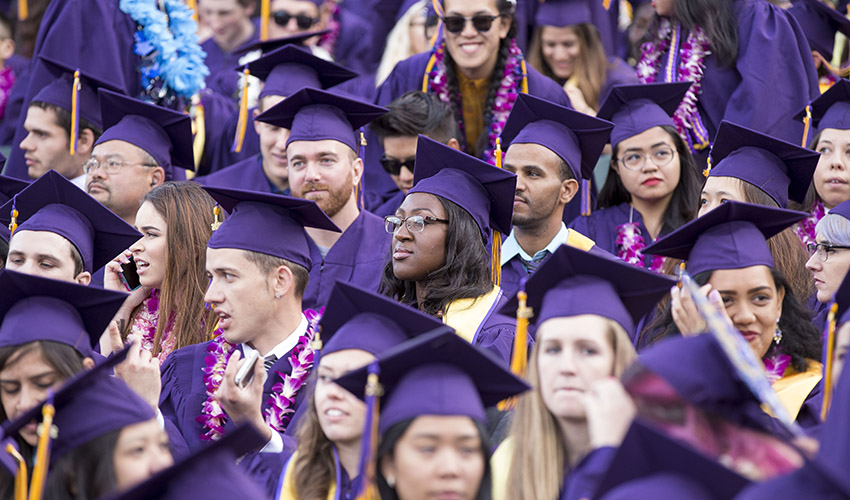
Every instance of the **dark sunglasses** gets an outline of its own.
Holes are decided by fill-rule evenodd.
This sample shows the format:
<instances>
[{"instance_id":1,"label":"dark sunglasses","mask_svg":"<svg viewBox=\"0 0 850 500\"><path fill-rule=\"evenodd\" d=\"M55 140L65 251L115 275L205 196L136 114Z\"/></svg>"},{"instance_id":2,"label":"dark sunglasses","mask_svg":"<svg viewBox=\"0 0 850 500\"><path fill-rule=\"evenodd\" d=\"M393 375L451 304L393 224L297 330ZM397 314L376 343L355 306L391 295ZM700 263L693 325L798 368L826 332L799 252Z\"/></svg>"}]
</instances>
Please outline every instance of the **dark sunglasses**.
<instances>
[{"instance_id":1,"label":"dark sunglasses","mask_svg":"<svg viewBox=\"0 0 850 500\"><path fill-rule=\"evenodd\" d=\"M491 29L493 21L501 16L495 15L493 16L482 14L470 17L460 16L452 16L442 17L442 20L446 29L451 33L456 34L462 32L465 27L467 21L471 21L474 29L480 33L486 32Z\"/></svg>"},{"instance_id":2,"label":"dark sunglasses","mask_svg":"<svg viewBox=\"0 0 850 500\"><path fill-rule=\"evenodd\" d=\"M310 28L318 23L319 19L308 16L310 15L303 14L293 15L285 11L277 11L272 14L274 22L281 27L288 25L291 19L295 17L298 28L305 30Z\"/></svg>"},{"instance_id":3,"label":"dark sunglasses","mask_svg":"<svg viewBox=\"0 0 850 500\"><path fill-rule=\"evenodd\" d=\"M414 171L414 166L415 158L413 157L402 160L388 158L384 154L379 161L386 172L392 175L399 175L401 171L402 167L407 167L411 173Z\"/></svg>"}]
</instances>

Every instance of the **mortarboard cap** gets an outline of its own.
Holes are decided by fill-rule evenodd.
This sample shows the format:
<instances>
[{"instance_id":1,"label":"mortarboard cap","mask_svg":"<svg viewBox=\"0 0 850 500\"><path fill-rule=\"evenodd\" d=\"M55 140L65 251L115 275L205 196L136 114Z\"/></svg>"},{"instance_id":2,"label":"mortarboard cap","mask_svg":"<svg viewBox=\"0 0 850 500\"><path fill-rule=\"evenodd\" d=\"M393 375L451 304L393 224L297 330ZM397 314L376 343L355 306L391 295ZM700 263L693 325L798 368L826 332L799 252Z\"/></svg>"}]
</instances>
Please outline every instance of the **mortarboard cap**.
<instances>
[{"instance_id":1,"label":"mortarboard cap","mask_svg":"<svg viewBox=\"0 0 850 500\"><path fill-rule=\"evenodd\" d=\"M535 17L535 24L537 27L546 26L553 26L562 27L580 24L593 24L590 0L546 0L538 4L537 11Z\"/></svg>"},{"instance_id":2,"label":"mortarboard cap","mask_svg":"<svg viewBox=\"0 0 850 500\"><path fill-rule=\"evenodd\" d=\"M151 155L166 172L166 180L173 178L173 167L194 170L194 161L193 142L190 117L186 114L128 97L116 92L100 89L99 96L104 134L96 141L95 145L114 140L119 140L135 145Z\"/></svg>"},{"instance_id":3,"label":"mortarboard cap","mask_svg":"<svg viewBox=\"0 0 850 500\"><path fill-rule=\"evenodd\" d=\"M810 102L812 122L811 125L821 130L829 128L842 130L846 130L850 129L850 81L843 78L834 84L825 92ZM796 119L803 120L807 114L805 109L795 116Z\"/></svg>"},{"instance_id":4,"label":"mortarboard cap","mask_svg":"<svg viewBox=\"0 0 850 500\"><path fill-rule=\"evenodd\" d=\"M713 166L709 171L709 176L733 177L749 183L760 189L773 199L780 208L787 208L789 197L800 204L804 201L820 156L817 152L807 149L724 120L720 125L710 155Z\"/></svg>"},{"instance_id":5,"label":"mortarboard cap","mask_svg":"<svg viewBox=\"0 0 850 500\"><path fill-rule=\"evenodd\" d=\"M537 144L549 149L569 165L576 179L591 179L595 165L609 137L613 124L527 94L519 94L501 135L503 148L507 150L511 144L524 143Z\"/></svg>"},{"instance_id":6,"label":"mortarboard cap","mask_svg":"<svg viewBox=\"0 0 850 500\"><path fill-rule=\"evenodd\" d=\"M101 115L97 92L99 88L104 88L118 92L122 91L120 86L110 83L106 76L98 77L85 68L74 68L63 62L44 55L39 56L54 79L34 96L32 101L44 102L72 112L72 98L75 72L79 71L79 84L77 108L80 117L102 129Z\"/></svg>"},{"instance_id":7,"label":"mortarboard cap","mask_svg":"<svg viewBox=\"0 0 850 500\"><path fill-rule=\"evenodd\" d=\"M457 416L466 416L480 422L486 422L485 408L493 406L505 399L528 390L529 386L520 378L512 374L502 362L486 352L468 343L448 327L442 327L437 331L421 335L379 355L378 365L380 370L379 378L385 394L381 406L379 430L381 434L397 423L422 415ZM362 367L334 381L363 400L365 389L370 367Z\"/></svg>"},{"instance_id":8,"label":"mortarboard cap","mask_svg":"<svg viewBox=\"0 0 850 500\"><path fill-rule=\"evenodd\" d=\"M732 498L749 483L747 479L712 459L641 422L636 420L632 424L603 478L600 482L594 497L609 500L633 498L652 498L657 500L700 499L720 500Z\"/></svg>"},{"instance_id":9,"label":"mortarboard cap","mask_svg":"<svg viewBox=\"0 0 850 500\"><path fill-rule=\"evenodd\" d=\"M792 6L786 10L797 20L801 27L811 48L819 52L827 62L833 59L836 32L840 32L850 37L850 19L848 19L832 7L819 0L795 0Z\"/></svg>"},{"instance_id":10,"label":"mortarboard cap","mask_svg":"<svg viewBox=\"0 0 850 500\"><path fill-rule=\"evenodd\" d=\"M626 139L658 126L675 126L672 117L690 87L690 82L678 82L674 83L657 83L613 86L601 105L596 117L609 120L615 124L611 134L611 144L615 145Z\"/></svg>"},{"instance_id":11,"label":"mortarboard cap","mask_svg":"<svg viewBox=\"0 0 850 500\"><path fill-rule=\"evenodd\" d=\"M531 321L539 325L551 318L592 314L608 318L620 324L630 335L634 335L635 323L645 314L650 311L675 283L675 279L630 265L618 259L610 259L566 245L561 245L526 282L527 305L535 311ZM511 315L517 310L518 300L515 294L502 308L502 314Z\"/></svg>"},{"instance_id":12,"label":"mortarboard cap","mask_svg":"<svg viewBox=\"0 0 850 500\"><path fill-rule=\"evenodd\" d=\"M850 273L848 273L842 281L834 296L834 300L837 305L837 310L835 315L836 325L840 325L850 321Z\"/></svg>"},{"instance_id":13,"label":"mortarboard cap","mask_svg":"<svg viewBox=\"0 0 850 500\"><path fill-rule=\"evenodd\" d=\"M0 175L0 206L1 206L11 199L19 192L28 186L31 182L12 177ZM0 239L8 242L10 235L9 227L5 224L0 224ZM1 162L5 162L5 157L3 157Z\"/></svg>"},{"instance_id":14,"label":"mortarboard cap","mask_svg":"<svg viewBox=\"0 0 850 500\"><path fill-rule=\"evenodd\" d=\"M359 142L354 131L389 111L385 108L348 98L339 96L333 93L312 88L304 88L258 115L255 120L291 130L286 146L296 141L308 141L335 140L348 146L354 151L358 151Z\"/></svg>"},{"instance_id":15,"label":"mortarboard cap","mask_svg":"<svg viewBox=\"0 0 850 500\"><path fill-rule=\"evenodd\" d=\"M795 211L733 201L728 201L717 208L677 229L645 249L645 253L687 260L687 272L693 276L703 272L724 269L740 269L763 264L773 269L774 261L766 239L778 233L805 218L807 214Z\"/></svg>"},{"instance_id":16,"label":"mortarboard cap","mask_svg":"<svg viewBox=\"0 0 850 500\"><path fill-rule=\"evenodd\" d=\"M13 199L0 206L0 223L7 225L12 221L12 210L18 210L16 231L42 231L55 233L65 238L79 251L85 271L91 272L100 269L116 256L137 241L142 235L122 219L71 182L51 169L16 195Z\"/></svg>"},{"instance_id":17,"label":"mortarboard cap","mask_svg":"<svg viewBox=\"0 0 850 500\"><path fill-rule=\"evenodd\" d=\"M238 189L204 186L204 188L224 210L231 214L213 233L206 246L213 249L228 248L241 249L279 257L300 265L310 270L312 266L311 253L304 227L312 227L337 232L341 231L313 201L278 195Z\"/></svg>"},{"instance_id":18,"label":"mortarboard cap","mask_svg":"<svg viewBox=\"0 0 850 500\"><path fill-rule=\"evenodd\" d=\"M226 500L238 498L253 499L267 498L268 494L262 491L253 479L243 472L242 468L235 466L239 458L251 451L263 447L265 441L259 431L250 424L244 424L209 446L198 451L127 491L108 497L114 500L158 499L163 500Z\"/></svg>"},{"instance_id":19,"label":"mortarboard cap","mask_svg":"<svg viewBox=\"0 0 850 500\"><path fill-rule=\"evenodd\" d=\"M333 288L320 324L323 344L322 355L347 349L360 349L376 355L409 339L443 326L441 321L387 297L338 281Z\"/></svg>"},{"instance_id":20,"label":"mortarboard cap","mask_svg":"<svg viewBox=\"0 0 850 500\"><path fill-rule=\"evenodd\" d=\"M52 341L69 345L86 357L90 357L102 334L127 297L126 293L113 291L24 274L3 268L0 273L0 317L0 347L16 346L35 341Z\"/></svg>"},{"instance_id":21,"label":"mortarboard cap","mask_svg":"<svg viewBox=\"0 0 850 500\"><path fill-rule=\"evenodd\" d=\"M833 214L842 216L846 219L850 220L850 199L837 205L833 208L829 210L829 214Z\"/></svg>"},{"instance_id":22,"label":"mortarboard cap","mask_svg":"<svg viewBox=\"0 0 850 500\"><path fill-rule=\"evenodd\" d=\"M246 65L250 74L266 82L258 98L268 95L275 95L287 97L306 87L319 88L329 88L359 76L355 73L342 66L315 56L307 49L293 45L288 45L268 53Z\"/></svg>"},{"instance_id":23,"label":"mortarboard cap","mask_svg":"<svg viewBox=\"0 0 850 500\"><path fill-rule=\"evenodd\" d=\"M516 188L516 176L509 172L493 166L477 158L449 147L419 134L416 155L416 169L414 173L414 185L407 194L421 192L440 196L458 205L471 215L480 229L485 242L490 242L490 229L506 234L510 233L513 208L513 201Z\"/></svg>"},{"instance_id":24,"label":"mortarboard cap","mask_svg":"<svg viewBox=\"0 0 850 500\"><path fill-rule=\"evenodd\" d=\"M251 52L258 51L264 54L288 45L303 46L304 42L316 36L320 36L329 33L330 29L314 31L300 33L295 35L265 40L259 40L248 42L234 50L234 54L241 55L247 54Z\"/></svg>"}]
</instances>

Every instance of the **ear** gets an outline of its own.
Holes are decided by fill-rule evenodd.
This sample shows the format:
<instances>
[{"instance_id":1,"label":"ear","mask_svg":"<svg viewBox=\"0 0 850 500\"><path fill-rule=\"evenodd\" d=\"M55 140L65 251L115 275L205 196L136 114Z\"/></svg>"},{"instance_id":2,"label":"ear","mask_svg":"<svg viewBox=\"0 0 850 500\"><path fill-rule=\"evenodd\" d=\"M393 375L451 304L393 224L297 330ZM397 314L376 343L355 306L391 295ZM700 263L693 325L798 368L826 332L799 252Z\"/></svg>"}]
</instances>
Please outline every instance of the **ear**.
<instances>
[{"instance_id":1,"label":"ear","mask_svg":"<svg viewBox=\"0 0 850 500\"><path fill-rule=\"evenodd\" d=\"M562 182L560 191L559 196L559 202L565 205L569 203L578 193L580 188L579 182L575 179L569 179Z\"/></svg>"},{"instance_id":2,"label":"ear","mask_svg":"<svg viewBox=\"0 0 850 500\"><path fill-rule=\"evenodd\" d=\"M87 370L94 368L95 364L93 359L91 357L87 357L83 359L82 363L84 368Z\"/></svg>"},{"instance_id":3,"label":"ear","mask_svg":"<svg viewBox=\"0 0 850 500\"><path fill-rule=\"evenodd\" d=\"M447 145L451 148L459 151L460 150L460 146L459 142L456 138L452 138L448 141Z\"/></svg>"},{"instance_id":4,"label":"ear","mask_svg":"<svg viewBox=\"0 0 850 500\"><path fill-rule=\"evenodd\" d=\"M87 286L90 284L92 275L87 271L83 271L74 278L74 281L79 284Z\"/></svg>"},{"instance_id":5,"label":"ear","mask_svg":"<svg viewBox=\"0 0 850 500\"><path fill-rule=\"evenodd\" d=\"M782 310L782 306L784 302L784 298L786 293L785 287L777 287L777 297L778 301L777 308L778 306L777 322L781 318Z\"/></svg>"},{"instance_id":6,"label":"ear","mask_svg":"<svg viewBox=\"0 0 850 500\"><path fill-rule=\"evenodd\" d=\"M0 45L0 58L5 61L9 59L14 53L16 48L16 44L13 39L10 38L3 41Z\"/></svg>"},{"instance_id":7,"label":"ear","mask_svg":"<svg viewBox=\"0 0 850 500\"><path fill-rule=\"evenodd\" d=\"M287 266L281 265L271 274L272 284L272 291L275 298L287 296L287 294L291 294L294 290L295 282L292 272Z\"/></svg>"},{"instance_id":8,"label":"ear","mask_svg":"<svg viewBox=\"0 0 850 500\"><path fill-rule=\"evenodd\" d=\"M505 39L508 35L511 25L513 21L513 16L509 15L504 15L499 17L500 29L499 33L500 39Z\"/></svg>"},{"instance_id":9,"label":"ear","mask_svg":"<svg viewBox=\"0 0 850 500\"><path fill-rule=\"evenodd\" d=\"M93 148L95 140L93 130L85 128L80 131L79 136L77 140L77 150L76 154L83 156L89 157Z\"/></svg>"},{"instance_id":10,"label":"ear","mask_svg":"<svg viewBox=\"0 0 850 500\"><path fill-rule=\"evenodd\" d=\"M360 183L363 172L363 162L362 158L356 157L352 164L353 172L353 180L355 186Z\"/></svg>"},{"instance_id":11,"label":"ear","mask_svg":"<svg viewBox=\"0 0 850 500\"><path fill-rule=\"evenodd\" d=\"M164 183L165 179L165 170L160 166L156 166L158 167L152 169L151 176L151 186L150 184L151 189L160 185Z\"/></svg>"}]
</instances>

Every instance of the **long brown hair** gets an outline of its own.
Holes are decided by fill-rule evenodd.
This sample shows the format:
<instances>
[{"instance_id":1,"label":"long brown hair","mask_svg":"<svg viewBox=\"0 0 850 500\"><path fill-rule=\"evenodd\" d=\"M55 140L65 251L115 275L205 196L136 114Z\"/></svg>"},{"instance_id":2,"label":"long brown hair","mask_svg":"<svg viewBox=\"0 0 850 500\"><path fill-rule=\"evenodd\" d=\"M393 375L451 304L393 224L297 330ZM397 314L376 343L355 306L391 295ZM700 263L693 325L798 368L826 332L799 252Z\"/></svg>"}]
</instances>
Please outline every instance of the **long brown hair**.
<instances>
[{"instance_id":1,"label":"long brown hair","mask_svg":"<svg viewBox=\"0 0 850 500\"><path fill-rule=\"evenodd\" d=\"M540 338L532 350L528 366L527 380L533 389L519 396L509 435L513 446L507 477L507 490L504 498L515 500L557 500L563 485L567 453L567 446L565 442L556 417L546 407L541 393L538 365ZM612 374L618 378L637 356L626 332L618 323L607 319L608 326L606 336L614 352L614 360Z\"/></svg>"},{"instance_id":2,"label":"long brown hair","mask_svg":"<svg viewBox=\"0 0 850 500\"><path fill-rule=\"evenodd\" d=\"M598 31L594 25L587 23L579 23L568 27L577 35L580 50L573 74L576 85L582 93L587 104L594 110L598 110L601 90L606 80L609 67L606 54ZM540 72L556 81L561 82L546 62L543 53L542 32L545 26L541 26L535 30L530 47L528 58L530 64Z\"/></svg>"},{"instance_id":3,"label":"long brown hair","mask_svg":"<svg viewBox=\"0 0 850 500\"><path fill-rule=\"evenodd\" d=\"M294 492L297 500L325 500L329 492L329 486L336 473L331 441L326 436L319 423L314 394L311 393L308 399L308 405L306 413L302 418L296 431L297 447L297 455L293 465ZM314 371L310 387L315 387L316 377ZM340 484L335 486L340 489Z\"/></svg>"},{"instance_id":4,"label":"long brown hair","mask_svg":"<svg viewBox=\"0 0 850 500\"><path fill-rule=\"evenodd\" d=\"M206 245L212 233L213 213L215 202L200 186L192 182L179 182L169 181L153 189L145 195L142 201L151 203L166 223L167 252L165 277L161 288L159 315L153 345L153 356L160 353L163 330L169 322L167 318L174 316L173 331L175 351L185 346L199 343L209 339L216 323L213 314L204 308L204 295L208 284L205 267L206 255ZM132 318L123 332L124 337L129 334ZM140 306L133 313L133 318L138 313Z\"/></svg>"}]
</instances>

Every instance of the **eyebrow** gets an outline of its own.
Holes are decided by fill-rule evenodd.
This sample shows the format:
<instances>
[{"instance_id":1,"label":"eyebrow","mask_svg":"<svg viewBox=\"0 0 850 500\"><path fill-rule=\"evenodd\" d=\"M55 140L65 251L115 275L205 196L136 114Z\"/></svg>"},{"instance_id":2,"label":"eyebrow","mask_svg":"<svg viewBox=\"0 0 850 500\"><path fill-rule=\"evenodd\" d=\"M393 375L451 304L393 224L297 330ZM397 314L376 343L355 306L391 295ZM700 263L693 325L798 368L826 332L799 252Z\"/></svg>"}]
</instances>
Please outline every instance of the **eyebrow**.
<instances>
[{"instance_id":1,"label":"eyebrow","mask_svg":"<svg viewBox=\"0 0 850 500\"><path fill-rule=\"evenodd\" d=\"M238 271L234 268L228 267L217 267L219 268L214 268L211 270L215 273L235 273Z\"/></svg>"},{"instance_id":2,"label":"eyebrow","mask_svg":"<svg viewBox=\"0 0 850 500\"><path fill-rule=\"evenodd\" d=\"M38 253L33 255L34 258L39 259L46 259L58 261L62 262L62 259L55 255L51 254ZM18 256L25 257L28 255L23 252L19 250L9 251L9 256Z\"/></svg>"},{"instance_id":3,"label":"eyebrow","mask_svg":"<svg viewBox=\"0 0 850 500\"><path fill-rule=\"evenodd\" d=\"M56 370L51 370L42 373L31 376L26 378L26 380L32 380L39 379L45 377L49 375L56 375ZM16 383L19 381L15 380L5 379L0 379L0 383Z\"/></svg>"},{"instance_id":4,"label":"eyebrow","mask_svg":"<svg viewBox=\"0 0 850 500\"><path fill-rule=\"evenodd\" d=\"M662 141L654 144L649 147L649 149L653 149L658 147L661 146L668 146L673 147L666 143L667 142ZM630 147L632 148L628 148L623 152L634 151L643 151L643 149L638 147Z\"/></svg>"},{"instance_id":5,"label":"eyebrow","mask_svg":"<svg viewBox=\"0 0 850 500\"><path fill-rule=\"evenodd\" d=\"M160 229L156 226L144 226L139 229L141 231L146 231L150 230L159 231Z\"/></svg>"},{"instance_id":6,"label":"eyebrow","mask_svg":"<svg viewBox=\"0 0 850 500\"><path fill-rule=\"evenodd\" d=\"M723 196L731 196L732 194L732 193L725 191L721 190L716 193L716 195ZM702 194L706 194L706 192L704 190Z\"/></svg>"},{"instance_id":7,"label":"eyebrow","mask_svg":"<svg viewBox=\"0 0 850 500\"><path fill-rule=\"evenodd\" d=\"M767 285L762 285L764 286L759 286L748 290L747 293L749 294L761 291L767 290L771 290L773 288ZM718 291L722 294L736 294L737 292L733 290L720 290Z\"/></svg>"}]
</instances>

